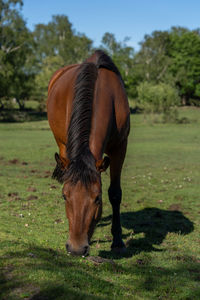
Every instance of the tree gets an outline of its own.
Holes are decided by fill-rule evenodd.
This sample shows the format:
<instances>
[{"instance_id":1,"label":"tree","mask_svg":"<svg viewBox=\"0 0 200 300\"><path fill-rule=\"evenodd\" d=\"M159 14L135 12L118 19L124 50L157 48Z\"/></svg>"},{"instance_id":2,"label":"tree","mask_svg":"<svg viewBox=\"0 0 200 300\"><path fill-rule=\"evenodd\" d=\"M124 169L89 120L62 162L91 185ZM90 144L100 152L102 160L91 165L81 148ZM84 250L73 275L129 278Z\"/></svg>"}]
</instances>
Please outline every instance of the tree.
<instances>
[{"instance_id":1,"label":"tree","mask_svg":"<svg viewBox=\"0 0 200 300\"><path fill-rule=\"evenodd\" d=\"M172 61L170 67L170 71L179 90L182 100L182 105L189 104L190 98L195 98L200 99L200 37L199 30L193 30L191 31L185 28L179 27L172 27L170 34L170 42L169 55Z\"/></svg>"},{"instance_id":2,"label":"tree","mask_svg":"<svg viewBox=\"0 0 200 300\"><path fill-rule=\"evenodd\" d=\"M34 99L38 101L40 104L39 106L41 110L44 110L46 106L47 93L48 87L49 82L52 75L60 66L64 65L63 59L59 56L58 55L56 56L49 56L43 59L43 68L41 72L38 72L35 78L35 88L33 91L33 95Z\"/></svg>"},{"instance_id":3,"label":"tree","mask_svg":"<svg viewBox=\"0 0 200 300\"><path fill-rule=\"evenodd\" d=\"M170 43L170 39L168 31L155 31L150 35L145 35L144 40L140 43L141 47L140 51L139 51L135 57L135 65L136 71L139 75L139 77L146 81L151 82L157 83L161 81L166 81L166 75L168 71L169 66L171 63L170 56L169 58L168 54Z\"/></svg>"},{"instance_id":4,"label":"tree","mask_svg":"<svg viewBox=\"0 0 200 300\"><path fill-rule=\"evenodd\" d=\"M35 41L37 46L36 50L36 54L39 62L42 63L43 59L49 56L60 56L63 60L65 64L79 63L86 59L88 55L92 48L92 41L83 34L77 33L75 31L72 27L72 25L69 21L67 16L63 15L56 15L52 17L52 21L46 25L42 24L37 24L33 33Z\"/></svg>"},{"instance_id":5,"label":"tree","mask_svg":"<svg viewBox=\"0 0 200 300\"><path fill-rule=\"evenodd\" d=\"M119 69L125 84L128 95L131 96L134 94L133 88L132 84L134 80L132 72L134 66L133 59L135 54L133 48L126 45L129 39L127 36L123 41L124 42L118 42L115 37L114 34L106 32L102 38L101 44L101 48L109 54L112 58L114 62L117 66Z\"/></svg>"},{"instance_id":6,"label":"tree","mask_svg":"<svg viewBox=\"0 0 200 300\"><path fill-rule=\"evenodd\" d=\"M191 31L185 28L179 27L174 27L167 31L155 31L150 35L145 35L144 39L141 43L141 49L136 55L134 60L135 64L134 72L137 79L138 79L138 83L142 81L146 81L150 83L157 84L163 82L177 88L181 97L183 105L191 103L189 98L200 99L200 54L200 30L194 30Z\"/></svg>"},{"instance_id":7,"label":"tree","mask_svg":"<svg viewBox=\"0 0 200 300\"><path fill-rule=\"evenodd\" d=\"M32 52L31 42L32 38L31 34L27 28L25 22L19 12L22 5L22 1L18 0L3 1L1 0L0 5L0 74L0 99L4 98L5 99L16 98L21 110L24 106L24 99L28 98L30 94L31 90L32 82L34 75L29 65L29 59Z\"/></svg>"},{"instance_id":8,"label":"tree","mask_svg":"<svg viewBox=\"0 0 200 300\"><path fill-rule=\"evenodd\" d=\"M35 87L32 93L32 98L33 98L40 102L40 109L44 108L47 94L47 89L49 81L53 73L58 69L66 65L77 63L82 63L88 56L92 48L92 41L83 34L77 33L72 27L72 25L69 21L67 16L63 15L57 15L52 17L52 21L50 21L47 25L43 24L37 24L33 33L35 45L34 51L37 62L36 65Z\"/></svg>"}]
</instances>

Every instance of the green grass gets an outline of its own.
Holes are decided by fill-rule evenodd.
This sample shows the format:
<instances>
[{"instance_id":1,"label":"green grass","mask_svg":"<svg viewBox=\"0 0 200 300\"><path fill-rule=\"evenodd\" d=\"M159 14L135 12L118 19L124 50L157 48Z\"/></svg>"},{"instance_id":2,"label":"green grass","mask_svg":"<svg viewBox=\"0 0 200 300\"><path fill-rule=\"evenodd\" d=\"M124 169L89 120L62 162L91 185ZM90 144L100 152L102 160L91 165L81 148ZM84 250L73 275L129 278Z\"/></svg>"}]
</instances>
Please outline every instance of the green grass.
<instances>
[{"instance_id":1,"label":"green grass","mask_svg":"<svg viewBox=\"0 0 200 300\"><path fill-rule=\"evenodd\" d=\"M103 175L103 215L93 237L89 259L71 257L64 251L68 233L68 224L65 216L64 202L61 196L61 186L51 179L51 173L55 165L54 154L57 149L53 136L49 129L47 121L7 124L0 124L0 299L10 300L27 299L37 300L50 299L84 300L93 299L117 300L122 299L200 299L200 195L200 134L199 109L182 109L179 114L192 120L189 124L163 124L150 125L144 122L142 115L132 115L128 150L122 176L123 199L121 207L121 215L124 240L127 246L127 252L123 257L112 254L110 250L111 240L111 209L107 195L109 180L108 172ZM95 262L97 256L102 258Z\"/></svg>"}]
</instances>

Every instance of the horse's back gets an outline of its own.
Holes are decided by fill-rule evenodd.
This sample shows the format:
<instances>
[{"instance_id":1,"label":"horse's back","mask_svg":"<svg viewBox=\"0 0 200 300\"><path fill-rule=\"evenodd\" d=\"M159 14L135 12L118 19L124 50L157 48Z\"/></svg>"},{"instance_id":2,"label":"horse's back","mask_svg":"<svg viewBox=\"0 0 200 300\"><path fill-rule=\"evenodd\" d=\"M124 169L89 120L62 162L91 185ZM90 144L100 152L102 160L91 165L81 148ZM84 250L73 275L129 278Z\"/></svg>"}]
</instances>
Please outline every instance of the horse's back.
<instances>
[{"instance_id":1,"label":"horse's back","mask_svg":"<svg viewBox=\"0 0 200 300\"><path fill-rule=\"evenodd\" d=\"M71 64L73 65L68 65L61 68L55 71L50 80L48 86L48 93L49 93L54 84L63 74L76 66L78 65L76 64Z\"/></svg>"}]
</instances>

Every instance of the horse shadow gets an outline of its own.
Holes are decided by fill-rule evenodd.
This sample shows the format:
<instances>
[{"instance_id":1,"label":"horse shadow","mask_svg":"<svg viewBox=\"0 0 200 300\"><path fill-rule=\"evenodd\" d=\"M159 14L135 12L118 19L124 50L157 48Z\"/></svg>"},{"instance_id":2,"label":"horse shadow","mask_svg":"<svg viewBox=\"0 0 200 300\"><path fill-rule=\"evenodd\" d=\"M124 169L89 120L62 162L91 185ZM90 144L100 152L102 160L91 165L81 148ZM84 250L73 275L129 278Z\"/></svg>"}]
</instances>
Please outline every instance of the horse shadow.
<instances>
[{"instance_id":1,"label":"horse shadow","mask_svg":"<svg viewBox=\"0 0 200 300\"><path fill-rule=\"evenodd\" d=\"M108 251L100 251L99 255L103 257L118 258L123 256L130 257L144 251L144 252L159 251L165 251L163 249L155 247L162 244L166 237L168 233L175 233L179 234L184 235L191 233L194 229L193 223L186 217L185 217L181 211L175 210L174 211L168 210L159 209L154 207L146 208L141 210L133 212L121 212L121 223L122 227L132 231L127 234L123 234L123 239L126 240L126 252L122 254L118 254ZM112 215L110 215L101 219L100 227L111 225Z\"/></svg>"}]
</instances>

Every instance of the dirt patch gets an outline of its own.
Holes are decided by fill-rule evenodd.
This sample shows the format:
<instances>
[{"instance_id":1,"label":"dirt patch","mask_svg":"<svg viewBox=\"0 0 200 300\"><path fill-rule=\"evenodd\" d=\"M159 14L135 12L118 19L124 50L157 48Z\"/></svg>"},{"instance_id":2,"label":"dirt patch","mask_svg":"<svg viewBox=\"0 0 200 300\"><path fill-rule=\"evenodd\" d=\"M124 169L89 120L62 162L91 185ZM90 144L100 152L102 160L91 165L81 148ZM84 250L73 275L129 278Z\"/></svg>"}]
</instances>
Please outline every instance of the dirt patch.
<instances>
[{"instance_id":1,"label":"dirt patch","mask_svg":"<svg viewBox=\"0 0 200 300\"><path fill-rule=\"evenodd\" d=\"M145 202L141 199L138 199L136 202L139 204Z\"/></svg>"},{"instance_id":2,"label":"dirt patch","mask_svg":"<svg viewBox=\"0 0 200 300\"><path fill-rule=\"evenodd\" d=\"M175 200L182 201L184 200L184 196L179 195L175 195L174 198Z\"/></svg>"},{"instance_id":3,"label":"dirt patch","mask_svg":"<svg viewBox=\"0 0 200 300\"><path fill-rule=\"evenodd\" d=\"M53 189L57 189L57 186L53 185L51 185L50 188Z\"/></svg>"},{"instance_id":4,"label":"dirt patch","mask_svg":"<svg viewBox=\"0 0 200 300\"><path fill-rule=\"evenodd\" d=\"M50 171L46 171L43 173L50 175L51 175L51 172Z\"/></svg>"},{"instance_id":5,"label":"dirt patch","mask_svg":"<svg viewBox=\"0 0 200 300\"><path fill-rule=\"evenodd\" d=\"M126 208L130 207L130 205L126 203L122 203L121 205Z\"/></svg>"},{"instance_id":6,"label":"dirt patch","mask_svg":"<svg viewBox=\"0 0 200 300\"><path fill-rule=\"evenodd\" d=\"M33 169L29 172L34 173L36 173L38 171Z\"/></svg>"},{"instance_id":7,"label":"dirt patch","mask_svg":"<svg viewBox=\"0 0 200 300\"><path fill-rule=\"evenodd\" d=\"M10 192L12 193L8 193L9 198L10 197L13 197L18 196L18 192Z\"/></svg>"},{"instance_id":8,"label":"dirt patch","mask_svg":"<svg viewBox=\"0 0 200 300\"><path fill-rule=\"evenodd\" d=\"M19 160L17 159L14 159L7 161L11 164L18 164L19 162Z\"/></svg>"},{"instance_id":9,"label":"dirt patch","mask_svg":"<svg viewBox=\"0 0 200 300\"><path fill-rule=\"evenodd\" d=\"M8 198L9 196L8 201L10 202L20 200L22 199L19 197L17 192L10 192L12 193L8 193Z\"/></svg>"},{"instance_id":10,"label":"dirt patch","mask_svg":"<svg viewBox=\"0 0 200 300\"><path fill-rule=\"evenodd\" d=\"M38 199L38 197L34 195L30 195L27 199L28 200L34 200Z\"/></svg>"},{"instance_id":11,"label":"dirt patch","mask_svg":"<svg viewBox=\"0 0 200 300\"><path fill-rule=\"evenodd\" d=\"M175 203L171 205L168 207L168 210L173 211L181 211L182 209L182 208L181 204L177 203Z\"/></svg>"},{"instance_id":12,"label":"dirt patch","mask_svg":"<svg viewBox=\"0 0 200 300\"><path fill-rule=\"evenodd\" d=\"M53 172L47 171L44 172L45 175L41 178L47 178L51 177L52 173Z\"/></svg>"},{"instance_id":13,"label":"dirt patch","mask_svg":"<svg viewBox=\"0 0 200 300\"><path fill-rule=\"evenodd\" d=\"M10 202L14 201L21 200L21 198L17 196L16 197L10 198L7 200Z\"/></svg>"},{"instance_id":14,"label":"dirt patch","mask_svg":"<svg viewBox=\"0 0 200 300\"><path fill-rule=\"evenodd\" d=\"M65 222L61 219L56 219L55 222L56 223L54 224L63 223Z\"/></svg>"}]
</instances>

